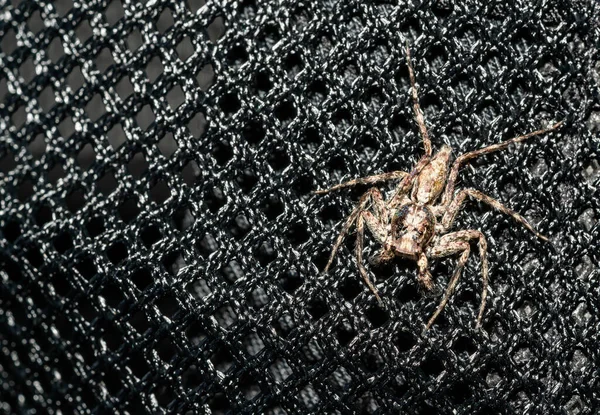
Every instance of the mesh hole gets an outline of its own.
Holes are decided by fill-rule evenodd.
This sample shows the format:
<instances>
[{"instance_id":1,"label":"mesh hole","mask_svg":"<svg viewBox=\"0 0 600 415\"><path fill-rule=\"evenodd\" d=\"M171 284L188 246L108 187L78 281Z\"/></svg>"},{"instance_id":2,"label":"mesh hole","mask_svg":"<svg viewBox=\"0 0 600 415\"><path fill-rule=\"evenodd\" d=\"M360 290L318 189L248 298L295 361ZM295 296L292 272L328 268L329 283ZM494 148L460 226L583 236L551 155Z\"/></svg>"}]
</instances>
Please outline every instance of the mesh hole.
<instances>
[{"instance_id":1,"label":"mesh hole","mask_svg":"<svg viewBox=\"0 0 600 415\"><path fill-rule=\"evenodd\" d=\"M139 214L140 210L138 206L138 198L134 196L127 199L121 203L118 209L119 214L122 220L126 223L133 221Z\"/></svg>"},{"instance_id":2,"label":"mesh hole","mask_svg":"<svg viewBox=\"0 0 600 415\"><path fill-rule=\"evenodd\" d=\"M179 57L182 61L185 61L194 54L194 47L189 37L187 36L176 46L176 50Z\"/></svg>"},{"instance_id":3,"label":"mesh hole","mask_svg":"<svg viewBox=\"0 0 600 415\"><path fill-rule=\"evenodd\" d=\"M75 66L71 71L67 77L67 82L69 86L73 91L77 91L85 83L85 79L82 74L81 69L79 66Z\"/></svg>"},{"instance_id":4,"label":"mesh hole","mask_svg":"<svg viewBox=\"0 0 600 415\"><path fill-rule=\"evenodd\" d=\"M402 353L408 352L410 350L416 345L417 341L413 334L407 331L401 331L394 337L394 343L397 349Z\"/></svg>"},{"instance_id":5,"label":"mesh hole","mask_svg":"<svg viewBox=\"0 0 600 415\"><path fill-rule=\"evenodd\" d=\"M153 283L153 278L151 273L146 267L142 267L137 269L131 274L130 279L136 286L139 290L143 291L146 288Z\"/></svg>"},{"instance_id":6,"label":"mesh hole","mask_svg":"<svg viewBox=\"0 0 600 415\"><path fill-rule=\"evenodd\" d=\"M111 26L115 25L118 21L124 17L125 13L122 5L119 0L112 0L107 7L104 14L107 23Z\"/></svg>"},{"instance_id":7,"label":"mesh hole","mask_svg":"<svg viewBox=\"0 0 600 415\"><path fill-rule=\"evenodd\" d=\"M188 124L189 131L194 138L200 138L206 130L207 124L207 120L202 112L197 112Z\"/></svg>"},{"instance_id":8,"label":"mesh hole","mask_svg":"<svg viewBox=\"0 0 600 415\"><path fill-rule=\"evenodd\" d=\"M100 217L94 217L89 220L86 224L86 228L89 236L93 238L94 238L100 235L105 232L105 228L103 219Z\"/></svg>"},{"instance_id":9,"label":"mesh hole","mask_svg":"<svg viewBox=\"0 0 600 415\"><path fill-rule=\"evenodd\" d=\"M273 195L269 195L267 199L261 204L261 209L265 215L269 220L273 220L285 212L285 205L277 196Z\"/></svg>"},{"instance_id":10,"label":"mesh hole","mask_svg":"<svg viewBox=\"0 0 600 415\"><path fill-rule=\"evenodd\" d=\"M180 231L186 230L193 225L195 221L195 217L192 215L191 210L187 207L179 207L173 214L173 220L177 229Z\"/></svg>"},{"instance_id":11,"label":"mesh hole","mask_svg":"<svg viewBox=\"0 0 600 415\"><path fill-rule=\"evenodd\" d=\"M248 60L248 53L242 42L241 42L236 45L232 46L227 52L227 61L232 67L239 66Z\"/></svg>"},{"instance_id":12,"label":"mesh hole","mask_svg":"<svg viewBox=\"0 0 600 415\"><path fill-rule=\"evenodd\" d=\"M121 100L125 100L134 93L134 90L132 85L128 76L124 76L119 80L115 86L115 89Z\"/></svg>"},{"instance_id":13,"label":"mesh hole","mask_svg":"<svg viewBox=\"0 0 600 415\"><path fill-rule=\"evenodd\" d=\"M12 124L18 129L20 129L25 123L27 119L27 115L26 110L24 106L21 106L15 110L11 117Z\"/></svg>"},{"instance_id":14,"label":"mesh hole","mask_svg":"<svg viewBox=\"0 0 600 415\"><path fill-rule=\"evenodd\" d=\"M9 150L1 157L0 158L0 172L7 174L14 169L17 165L17 164L12 152Z\"/></svg>"},{"instance_id":15,"label":"mesh hole","mask_svg":"<svg viewBox=\"0 0 600 415\"><path fill-rule=\"evenodd\" d=\"M237 316L233 309L230 305L224 305L217 310L213 315L217 321L220 326L224 328L228 328L234 324L237 320Z\"/></svg>"},{"instance_id":16,"label":"mesh hole","mask_svg":"<svg viewBox=\"0 0 600 415\"><path fill-rule=\"evenodd\" d=\"M21 65L19 68L19 73L25 82L28 83L33 80L36 74L35 71L35 66L31 57L28 57Z\"/></svg>"},{"instance_id":17,"label":"mesh hole","mask_svg":"<svg viewBox=\"0 0 600 415\"><path fill-rule=\"evenodd\" d=\"M65 54L64 49L59 37L55 37L49 45L47 51L48 56L52 62L52 63L56 64Z\"/></svg>"},{"instance_id":18,"label":"mesh hole","mask_svg":"<svg viewBox=\"0 0 600 415\"><path fill-rule=\"evenodd\" d=\"M75 126L73 121L70 116L66 116L58 125L58 129L60 133L63 138L70 138L71 136L75 131Z\"/></svg>"},{"instance_id":19,"label":"mesh hole","mask_svg":"<svg viewBox=\"0 0 600 415\"><path fill-rule=\"evenodd\" d=\"M95 62L96 68L102 73L106 72L107 69L113 65L115 65L115 62L111 52L108 48L103 48L100 52L96 57Z\"/></svg>"},{"instance_id":20,"label":"mesh hole","mask_svg":"<svg viewBox=\"0 0 600 415\"><path fill-rule=\"evenodd\" d=\"M261 390L255 378L249 374L245 374L240 378L239 385L240 389L246 400L253 400L256 396L260 394Z\"/></svg>"},{"instance_id":21,"label":"mesh hole","mask_svg":"<svg viewBox=\"0 0 600 415\"><path fill-rule=\"evenodd\" d=\"M113 283L107 283L101 290L100 294L104 299L109 306L113 308L117 308L125 299L125 297L122 292L120 288L117 284ZM109 341L113 343L113 347L117 347L115 343L119 342L120 335L115 336L111 336L112 340ZM117 330L112 327L113 332Z\"/></svg>"},{"instance_id":22,"label":"mesh hole","mask_svg":"<svg viewBox=\"0 0 600 415\"><path fill-rule=\"evenodd\" d=\"M288 167L291 162L289 157L286 152L282 149L274 149L269 155L267 159L272 168L276 171L281 171Z\"/></svg>"},{"instance_id":23,"label":"mesh hole","mask_svg":"<svg viewBox=\"0 0 600 415\"><path fill-rule=\"evenodd\" d=\"M53 243L56 250L59 254L63 254L67 251L73 248L73 240L68 232L61 232L58 236L54 238Z\"/></svg>"},{"instance_id":24,"label":"mesh hole","mask_svg":"<svg viewBox=\"0 0 600 415\"><path fill-rule=\"evenodd\" d=\"M326 302L321 299L317 298L308 301L307 310L312 317L315 321L326 315L328 313L329 309Z\"/></svg>"},{"instance_id":25,"label":"mesh hole","mask_svg":"<svg viewBox=\"0 0 600 415\"><path fill-rule=\"evenodd\" d=\"M209 399L208 404L212 414L219 415L223 415L230 412L233 409L228 399L224 393L216 393Z\"/></svg>"},{"instance_id":26,"label":"mesh hole","mask_svg":"<svg viewBox=\"0 0 600 415\"><path fill-rule=\"evenodd\" d=\"M245 336L242 342L246 350L251 356L255 356L259 354L265 347L265 345L263 341L260 337L257 332L252 332Z\"/></svg>"},{"instance_id":27,"label":"mesh hole","mask_svg":"<svg viewBox=\"0 0 600 415\"><path fill-rule=\"evenodd\" d=\"M178 148L177 141L173 137L172 133L166 133L161 139L158 143L158 147L161 152L165 157L170 158ZM184 182L185 180L185 173L184 175Z\"/></svg>"},{"instance_id":28,"label":"mesh hole","mask_svg":"<svg viewBox=\"0 0 600 415\"><path fill-rule=\"evenodd\" d=\"M432 377L437 377L443 372L445 368L443 362L445 361L441 357L435 354L432 354L423 361L420 366L421 370L426 374ZM405 352L409 350L405 348Z\"/></svg>"},{"instance_id":29,"label":"mesh hole","mask_svg":"<svg viewBox=\"0 0 600 415\"><path fill-rule=\"evenodd\" d=\"M146 73L151 84L155 83L158 78L164 71L161 61L157 56L151 59L146 68Z\"/></svg>"},{"instance_id":30,"label":"mesh hole","mask_svg":"<svg viewBox=\"0 0 600 415\"><path fill-rule=\"evenodd\" d=\"M10 55L16 50L17 46L17 41L15 33L13 29L8 29L4 34L0 42L0 46L2 50L6 55Z\"/></svg>"},{"instance_id":31,"label":"mesh hole","mask_svg":"<svg viewBox=\"0 0 600 415\"><path fill-rule=\"evenodd\" d=\"M170 28L174 25L174 21L172 13L170 9L166 7L160 15L156 23L156 27L159 32L159 33L164 34Z\"/></svg>"},{"instance_id":32,"label":"mesh hole","mask_svg":"<svg viewBox=\"0 0 600 415\"><path fill-rule=\"evenodd\" d=\"M251 144L256 145L265 138L265 131L262 125L258 122L249 122L244 128L242 133L245 140Z\"/></svg>"},{"instance_id":33,"label":"mesh hole","mask_svg":"<svg viewBox=\"0 0 600 415\"><path fill-rule=\"evenodd\" d=\"M95 163L96 154L91 144L87 143L81 150L77 155L76 159L78 163L82 169L87 170Z\"/></svg>"},{"instance_id":34,"label":"mesh hole","mask_svg":"<svg viewBox=\"0 0 600 415\"><path fill-rule=\"evenodd\" d=\"M220 107L223 112L230 115L236 112L241 108L241 104L237 94L233 93L224 95L224 96L220 101Z\"/></svg>"},{"instance_id":35,"label":"mesh hole","mask_svg":"<svg viewBox=\"0 0 600 415\"><path fill-rule=\"evenodd\" d=\"M166 98L169 105L172 111L174 111L182 105L185 101L185 96L183 91L179 85L175 85L167 94Z\"/></svg>"},{"instance_id":36,"label":"mesh hole","mask_svg":"<svg viewBox=\"0 0 600 415\"><path fill-rule=\"evenodd\" d=\"M130 173L134 178L139 179L144 175L147 170L149 166L147 162L143 153L139 152L134 154L134 155L128 164L128 169Z\"/></svg>"},{"instance_id":37,"label":"mesh hole","mask_svg":"<svg viewBox=\"0 0 600 415\"><path fill-rule=\"evenodd\" d=\"M38 226L42 227L53 219L53 214L51 208L47 205L43 205L39 207L38 207L36 211L35 212L35 220Z\"/></svg>"},{"instance_id":38,"label":"mesh hole","mask_svg":"<svg viewBox=\"0 0 600 415\"><path fill-rule=\"evenodd\" d=\"M118 188L118 183L113 173L111 172L106 172L96 183L98 189L104 196L108 196L114 192Z\"/></svg>"},{"instance_id":39,"label":"mesh hole","mask_svg":"<svg viewBox=\"0 0 600 415\"><path fill-rule=\"evenodd\" d=\"M201 171L198 165L195 161L191 161L186 164L182 170L182 174L183 180L189 187L195 184L201 176Z\"/></svg>"},{"instance_id":40,"label":"mesh hole","mask_svg":"<svg viewBox=\"0 0 600 415\"><path fill-rule=\"evenodd\" d=\"M21 234L21 230L20 226L18 222L14 220L9 220L6 224L2 230L4 235L3 235L6 240L11 243L15 241Z\"/></svg>"},{"instance_id":41,"label":"mesh hole","mask_svg":"<svg viewBox=\"0 0 600 415\"><path fill-rule=\"evenodd\" d=\"M84 43L93 36L93 31L90 25L88 20L84 20L75 28L75 33L78 39L79 39L81 43Z\"/></svg>"},{"instance_id":42,"label":"mesh hole","mask_svg":"<svg viewBox=\"0 0 600 415\"><path fill-rule=\"evenodd\" d=\"M142 46L144 42L141 34L138 29L133 29L130 33L127 38L127 45L130 51L134 52Z\"/></svg>"},{"instance_id":43,"label":"mesh hole","mask_svg":"<svg viewBox=\"0 0 600 415\"><path fill-rule=\"evenodd\" d=\"M181 269L185 268L187 264L186 263L180 251L173 251L163 256L162 262L164 267L173 275L177 275Z\"/></svg>"},{"instance_id":44,"label":"mesh hole","mask_svg":"<svg viewBox=\"0 0 600 415\"><path fill-rule=\"evenodd\" d=\"M117 241L110 245L106 250L106 254L109 260L115 265L120 263L125 260L128 256L127 244L121 241Z\"/></svg>"},{"instance_id":45,"label":"mesh hole","mask_svg":"<svg viewBox=\"0 0 600 415\"><path fill-rule=\"evenodd\" d=\"M150 190L149 194L151 199L156 203L162 204L171 196L171 191L167 184L166 180L159 179L155 184Z\"/></svg>"},{"instance_id":46,"label":"mesh hole","mask_svg":"<svg viewBox=\"0 0 600 415\"><path fill-rule=\"evenodd\" d=\"M216 44L218 40L224 35L226 30L223 17L218 16L208 25L207 29L207 33L211 42Z\"/></svg>"},{"instance_id":47,"label":"mesh hole","mask_svg":"<svg viewBox=\"0 0 600 415\"><path fill-rule=\"evenodd\" d=\"M279 279L279 284L284 290L290 294L293 294L297 289L301 287L304 282L300 275L294 268L283 273Z\"/></svg>"},{"instance_id":48,"label":"mesh hole","mask_svg":"<svg viewBox=\"0 0 600 415\"><path fill-rule=\"evenodd\" d=\"M200 8L206 4L206 1L204 0L187 0L186 3L192 13L196 13Z\"/></svg>"},{"instance_id":49,"label":"mesh hole","mask_svg":"<svg viewBox=\"0 0 600 415\"><path fill-rule=\"evenodd\" d=\"M175 296L171 295L167 295L159 299L156 303L156 305L162 314L172 320L180 310L180 306Z\"/></svg>"},{"instance_id":50,"label":"mesh hole","mask_svg":"<svg viewBox=\"0 0 600 415\"><path fill-rule=\"evenodd\" d=\"M204 199L208 208L212 213L216 213L219 209L225 205L227 199L222 190L216 186L208 188L205 192Z\"/></svg>"},{"instance_id":51,"label":"mesh hole","mask_svg":"<svg viewBox=\"0 0 600 415\"><path fill-rule=\"evenodd\" d=\"M357 333L353 326L347 321L343 321L335 330L336 338L339 343L342 347L346 346L356 337Z\"/></svg>"},{"instance_id":52,"label":"mesh hole","mask_svg":"<svg viewBox=\"0 0 600 415\"><path fill-rule=\"evenodd\" d=\"M136 115L135 119L138 126L143 130L147 130L151 124L155 122L155 117L154 113L149 105L144 105L140 111Z\"/></svg>"},{"instance_id":53,"label":"mesh hole","mask_svg":"<svg viewBox=\"0 0 600 415\"><path fill-rule=\"evenodd\" d=\"M373 327L377 328L383 326L389 319L389 314L384 310L378 306L367 308L366 313L366 317Z\"/></svg>"},{"instance_id":54,"label":"mesh hole","mask_svg":"<svg viewBox=\"0 0 600 415\"><path fill-rule=\"evenodd\" d=\"M45 28L45 25L39 10L37 10L32 13L30 18L28 20L27 24L32 33L36 35L42 30Z\"/></svg>"},{"instance_id":55,"label":"mesh hole","mask_svg":"<svg viewBox=\"0 0 600 415\"><path fill-rule=\"evenodd\" d=\"M159 225L146 225L140 233L140 237L143 243L146 248L150 248L154 244L159 241L162 237Z\"/></svg>"},{"instance_id":56,"label":"mesh hole","mask_svg":"<svg viewBox=\"0 0 600 415\"><path fill-rule=\"evenodd\" d=\"M68 193L66 197L66 205L69 210L73 213L78 211L85 206L86 203L84 190L80 188L77 188Z\"/></svg>"},{"instance_id":57,"label":"mesh hole","mask_svg":"<svg viewBox=\"0 0 600 415\"><path fill-rule=\"evenodd\" d=\"M207 64L202 67L200 71L196 74L196 78L198 85L203 91L207 91L215 82L215 73L212 64Z\"/></svg>"},{"instance_id":58,"label":"mesh hole","mask_svg":"<svg viewBox=\"0 0 600 415\"><path fill-rule=\"evenodd\" d=\"M191 365L182 373L181 377L182 381L182 385L185 389L192 390L196 389L202 384L203 380L202 371L195 366L196 365Z\"/></svg>"}]
</instances>

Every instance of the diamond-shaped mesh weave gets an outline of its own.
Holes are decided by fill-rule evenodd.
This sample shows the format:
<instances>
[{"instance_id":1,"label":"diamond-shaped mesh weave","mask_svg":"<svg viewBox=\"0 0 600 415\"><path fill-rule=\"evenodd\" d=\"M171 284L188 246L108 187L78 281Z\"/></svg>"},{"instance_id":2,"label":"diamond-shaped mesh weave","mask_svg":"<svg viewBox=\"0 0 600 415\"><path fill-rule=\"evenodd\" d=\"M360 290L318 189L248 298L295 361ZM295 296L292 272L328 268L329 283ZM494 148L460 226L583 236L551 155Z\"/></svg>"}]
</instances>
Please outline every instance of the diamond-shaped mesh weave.
<instances>
[{"instance_id":1,"label":"diamond-shaped mesh weave","mask_svg":"<svg viewBox=\"0 0 600 415\"><path fill-rule=\"evenodd\" d=\"M0 1L0 413L377 413L438 414L544 413L594 414L599 412L599 255L600 7L593 1L497 1L270 1L76 0ZM523 214L554 242L547 245L505 216L472 202L461 213L455 229L481 229L489 239L491 291L482 331L473 329L481 291L478 258L472 255L455 295L433 328L422 337L422 326L436 307L456 260L432 261L437 290L429 295L418 290L415 263L399 260L386 267L367 266L386 304L381 309L361 280L351 250L355 238L349 237L328 276L321 273L342 221L366 187L315 197L313 191L354 177L412 167L423 151L412 113L404 46L409 41L422 105L435 149L449 143L456 155L567 119L562 130L480 159L461 171L459 187L475 187ZM369 239L366 258L378 247Z\"/></svg>"}]
</instances>

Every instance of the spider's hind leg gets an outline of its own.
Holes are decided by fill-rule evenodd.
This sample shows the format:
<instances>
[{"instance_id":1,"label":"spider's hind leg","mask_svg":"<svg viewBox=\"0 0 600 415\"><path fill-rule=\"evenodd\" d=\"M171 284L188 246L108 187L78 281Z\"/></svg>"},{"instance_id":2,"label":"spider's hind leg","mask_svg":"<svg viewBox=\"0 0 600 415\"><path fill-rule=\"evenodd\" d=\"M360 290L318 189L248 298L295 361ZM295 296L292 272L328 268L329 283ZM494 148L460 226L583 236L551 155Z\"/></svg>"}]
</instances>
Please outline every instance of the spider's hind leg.
<instances>
[{"instance_id":1,"label":"spider's hind leg","mask_svg":"<svg viewBox=\"0 0 600 415\"><path fill-rule=\"evenodd\" d=\"M376 298L379 304L384 305L379 295L378 291L376 287L371 280L367 272L363 263L364 234L364 216L367 212L359 214L357 221L357 238L355 248L356 258L358 267L361 275L363 279Z\"/></svg>"},{"instance_id":2,"label":"spider's hind leg","mask_svg":"<svg viewBox=\"0 0 600 415\"><path fill-rule=\"evenodd\" d=\"M477 319L476 327L480 328L486 304L488 284L487 241L482 233L477 230L463 230L444 235L438 241L428 252L430 257L437 258L445 257L453 254L461 252L456 268L438 307L427 323L424 331L429 329L445 307L456 286L469 257L470 253L469 241L474 240L478 240L481 261L483 286L480 307Z\"/></svg>"},{"instance_id":3,"label":"spider's hind leg","mask_svg":"<svg viewBox=\"0 0 600 415\"><path fill-rule=\"evenodd\" d=\"M383 198L380 192L377 188L371 188L362 196L357 205L348 217L343 226L341 231L334 244L328 261L323 272L327 273L332 264L335 257L345 237L348 233L350 229L365 210L371 201L377 211L381 211L381 209L385 209Z\"/></svg>"}]
</instances>

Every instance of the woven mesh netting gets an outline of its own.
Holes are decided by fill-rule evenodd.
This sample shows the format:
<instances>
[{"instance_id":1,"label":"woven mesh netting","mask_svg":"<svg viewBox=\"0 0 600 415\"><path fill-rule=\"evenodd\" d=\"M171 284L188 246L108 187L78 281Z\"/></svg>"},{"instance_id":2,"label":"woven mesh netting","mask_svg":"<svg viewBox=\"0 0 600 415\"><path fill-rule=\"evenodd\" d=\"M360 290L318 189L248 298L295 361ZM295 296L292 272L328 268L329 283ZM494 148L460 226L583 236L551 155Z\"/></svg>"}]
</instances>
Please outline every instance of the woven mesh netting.
<instances>
[{"instance_id":1,"label":"woven mesh netting","mask_svg":"<svg viewBox=\"0 0 600 415\"><path fill-rule=\"evenodd\" d=\"M218 413L593 414L600 412L599 344L600 132L600 9L594 1L526 1L510 6L501 1L294 1L106 0L4 1L0 1L0 411L4 413ZM481 292L480 262L475 245L455 295L429 332L420 333L438 304L457 259L431 260L436 289L424 293L417 282L415 262L397 259L382 267L365 263L385 304L381 307L361 279L353 253L354 235L348 237L328 274L321 273L342 223L367 186L316 196L313 191L352 178L394 170L410 170L424 152L412 111L405 45L411 48L421 103L435 150L448 143L457 155L565 120L563 128L476 160L460 172L458 188L475 187L521 213L553 242L545 243L506 216L475 202L466 203L453 229L479 229L489 238L490 296L481 331L474 328ZM379 247L369 235L364 256L371 257ZM393 184L379 186L390 194Z\"/></svg>"}]
</instances>

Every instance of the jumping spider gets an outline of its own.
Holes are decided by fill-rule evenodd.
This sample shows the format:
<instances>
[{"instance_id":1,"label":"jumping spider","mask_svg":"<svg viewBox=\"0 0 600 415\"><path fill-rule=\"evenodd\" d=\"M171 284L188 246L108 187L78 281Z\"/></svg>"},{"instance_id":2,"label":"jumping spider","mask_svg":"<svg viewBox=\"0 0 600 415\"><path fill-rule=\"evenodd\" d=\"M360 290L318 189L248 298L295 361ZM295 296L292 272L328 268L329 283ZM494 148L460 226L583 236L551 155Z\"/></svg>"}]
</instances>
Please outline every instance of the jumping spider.
<instances>
[{"instance_id":1,"label":"jumping spider","mask_svg":"<svg viewBox=\"0 0 600 415\"><path fill-rule=\"evenodd\" d=\"M355 249L359 270L365 282L381 304L381 299L362 262L364 231L365 224L382 248L374 258L374 263L384 263L398 256L416 261L418 269L418 280L426 290L432 290L433 282L428 267L428 259L445 257L460 253L456 268L439 305L425 326L425 331L429 329L446 305L457 283L470 254L470 242L477 239L481 260L483 287L476 327L480 327L486 304L488 281L487 242L480 230L461 230L449 233L456 215L467 197L486 203L497 210L509 215L544 241L549 240L539 233L518 213L506 207L496 200L474 189L464 189L455 194L455 185L459 169L463 164L479 156L506 149L512 143L517 143L558 128L562 121L548 128L539 130L459 156L449 169L451 148L445 144L433 157L431 143L419 104L409 47L406 51L415 117L422 137L425 153L410 173L402 171L396 171L355 179L315 193L322 194L357 185L371 185L388 181L400 181L391 198L385 202L379 189L372 187L360 198L358 204L348 217L335 243L324 272L328 271L345 236L356 223L357 239Z\"/></svg>"}]
</instances>

